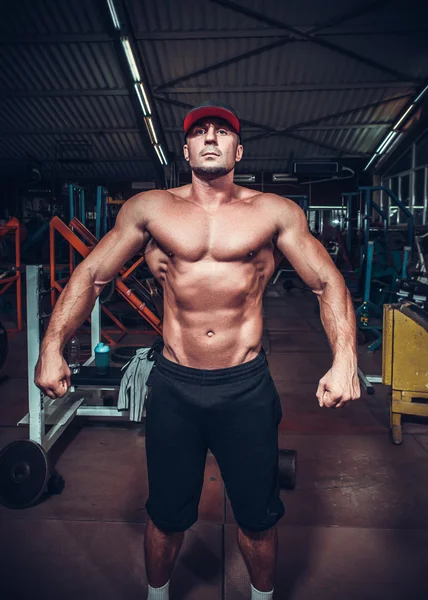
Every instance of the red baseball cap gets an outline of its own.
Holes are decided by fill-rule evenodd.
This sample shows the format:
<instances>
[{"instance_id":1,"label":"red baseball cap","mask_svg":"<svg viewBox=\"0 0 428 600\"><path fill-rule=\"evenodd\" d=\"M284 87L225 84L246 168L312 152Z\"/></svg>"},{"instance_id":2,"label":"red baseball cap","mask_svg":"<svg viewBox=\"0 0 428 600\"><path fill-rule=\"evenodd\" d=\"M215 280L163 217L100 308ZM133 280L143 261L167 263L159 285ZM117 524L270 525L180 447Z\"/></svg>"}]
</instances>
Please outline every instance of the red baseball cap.
<instances>
[{"instance_id":1,"label":"red baseball cap","mask_svg":"<svg viewBox=\"0 0 428 600\"><path fill-rule=\"evenodd\" d=\"M190 110L185 117L183 126L185 135L195 123L201 119L208 117L217 117L222 119L229 123L239 136L241 141L241 125L237 111L231 107L229 105L217 102L206 101L200 105Z\"/></svg>"}]
</instances>

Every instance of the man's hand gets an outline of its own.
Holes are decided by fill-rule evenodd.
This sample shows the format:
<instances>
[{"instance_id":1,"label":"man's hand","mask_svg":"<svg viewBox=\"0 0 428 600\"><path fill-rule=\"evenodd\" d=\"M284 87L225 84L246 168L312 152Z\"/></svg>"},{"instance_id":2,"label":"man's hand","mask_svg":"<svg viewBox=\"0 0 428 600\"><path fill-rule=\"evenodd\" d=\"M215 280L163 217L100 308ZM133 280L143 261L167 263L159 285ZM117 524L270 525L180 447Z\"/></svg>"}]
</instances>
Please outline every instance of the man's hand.
<instances>
[{"instance_id":1,"label":"man's hand","mask_svg":"<svg viewBox=\"0 0 428 600\"><path fill-rule=\"evenodd\" d=\"M67 363L60 352L45 352L40 354L35 370L35 377L34 381L37 387L46 395L53 399L63 397L70 386L70 377L71 373Z\"/></svg>"},{"instance_id":2,"label":"man's hand","mask_svg":"<svg viewBox=\"0 0 428 600\"><path fill-rule=\"evenodd\" d=\"M320 405L328 408L332 407L337 408L343 407L348 401L360 398L360 386L358 376L357 368L353 366L337 366L333 365L331 369L326 373L319 383L316 395Z\"/></svg>"}]
</instances>

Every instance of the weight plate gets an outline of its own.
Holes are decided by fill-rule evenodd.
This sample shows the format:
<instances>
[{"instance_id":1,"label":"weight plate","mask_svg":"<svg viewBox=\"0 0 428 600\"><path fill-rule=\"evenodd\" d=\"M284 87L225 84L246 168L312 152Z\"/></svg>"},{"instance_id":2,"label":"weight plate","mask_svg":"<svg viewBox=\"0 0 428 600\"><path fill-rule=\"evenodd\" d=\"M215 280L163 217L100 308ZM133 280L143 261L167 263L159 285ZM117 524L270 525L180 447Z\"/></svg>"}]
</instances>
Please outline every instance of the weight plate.
<instances>
[{"instance_id":1,"label":"weight plate","mask_svg":"<svg viewBox=\"0 0 428 600\"><path fill-rule=\"evenodd\" d=\"M7 356L9 347L7 330L6 329L0 321L0 370L2 369L6 361Z\"/></svg>"},{"instance_id":2,"label":"weight plate","mask_svg":"<svg viewBox=\"0 0 428 600\"><path fill-rule=\"evenodd\" d=\"M279 450L279 483L281 489L287 489L292 490L295 488L296 478L296 468L297 452L294 450Z\"/></svg>"},{"instance_id":3,"label":"weight plate","mask_svg":"<svg viewBox=\"0 0 428 600\"><path fill-rule=\"evenodd\" d=\"M0 503L9 508L18 509L26 508L36 503L45 491L49 476L48 462L46 453L40 445L30 440L19 440L11 443L0 451Z\"/></svg>"},{"instance_id":4,"label":"weight plate","mask_svg":"<svg viewBox=\"0 0 428 600\"><path fill-rule=\"evenodd\" d=\"M124 364L135 356L137 350L141 348L141 346L135 346L129 345L131 346L119 346L113 349L111 357L112 361L120 364Z\"/></svg>"}]
</instances>

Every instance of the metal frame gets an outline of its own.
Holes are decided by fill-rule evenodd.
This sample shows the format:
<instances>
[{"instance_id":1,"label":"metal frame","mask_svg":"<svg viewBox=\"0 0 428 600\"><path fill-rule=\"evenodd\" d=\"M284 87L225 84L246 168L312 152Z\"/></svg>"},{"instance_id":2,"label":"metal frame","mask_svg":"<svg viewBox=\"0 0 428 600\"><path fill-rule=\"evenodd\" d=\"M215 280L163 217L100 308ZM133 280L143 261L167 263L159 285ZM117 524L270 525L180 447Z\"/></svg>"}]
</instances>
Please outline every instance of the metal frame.
<instances>
[{"instance_id":1,"label":"metal frame","mask_svg":"<svg viewBox=\"0 0 428 600\"><path fill-rule=\"evenodd\" d=\"M96 201L96 231L95 236L99 241L107 232L107 199L108 191L102 186L97 186Z\"/></svg>"},{"instance_id":2,"label":"metal frame","mask_svg":"<svg viewBox=\"0 0 428 600\"><path fill-rule=\"evenodd\" d=\"M356 11L353 10L339 17L330 20L313 28L308 31L304 31L291 26L288 24L253 10L229 0L212 0L210 1L238 13L275 27L277 27L288 32L298 40L303 39L311 42L317 45L358 61L366 65L393 76L396 79L414 79L407 75L389 67L336 44L319 37L315 37L314 33L331 26L345 21L354 17ZM367 6L357 9L357 14L361 14L370 10L383 2L374 2Z\"/></svg>"},{"instance_id":3,"label":"metal frame","mask_svg":"<svg viewBox=\"0 0 428 600\"><path fill-rule=\"evenodd\" d=\"M401 191L402 187L402 178L409 175L409 209L414 216L414 208L423 209L422 216L422 222L418 225L428 225L428 165L424 165L416 166L416 147L418 140L416 141L412 143L411 150L412 161L410 169L398 172L393 174L389 174L381 180L382 185L387 187L392 191L392 180L397 178L398 184L398 197L401 202L402 200L402 195ZM416 172L424 170L424 190L423 205L415 204L416 200L415 194ZM387 211L389 223L391 216L390 211L391 207L389 201ZM400 212L398 212L397 219L397 224L401 224L400 216ZM408 152L409 148L407 148L400 157L404 155L405 152Z\"/></svg>"},{"instance_id":4,"label":"metal frame","mask_svg":"<svg viewBox=\"0 0 428 600\"><path fill-rule=\"evenodd\" d=\"M10 234L14 234L15 256L15 264L14 266L15 274L0 279L0 297L16 282L16 315L17 329L7 328L8 335L10 337L22 331L23 327L22 310L22 292L21 269L21 252L20 229L20 221L15 217L12 218L4 224L6 225L0 226L0 239L5 236Z\"/></svg>"},{"instance_id":5,"label":"metal frame","mask_svg":"<svg viewBox=\"0 0 428 600\"><path fill-rule=\"evenodd\" d=\"M110 385L102 385L71 387L63 398L53 400L42 393L35 385L33 375L40 351L40 284L41 274L44 268L40 265L28 265L26 271L27 295L27 332L28 354L28 385L29 413L19 421L18 425L29 425L29 439L40 444L48 452L71 422L75 416L118 417L129 417L129 410L122 411L112 408L97 406L82 406L86 399L94 393L98 394L102 390L112 390L118 387ZM94 347L100 340L100 309L98 298L91 314L91 340L92 356L83 364L90 367L95 361ZM53 426L46 432L46 425Z\"/></svg>"},{"instance_id":6,"label":"metal frame","mask_svg":"<svg viewBox=\"0 0 428 600\"><path fill-rule=\"evenodd\" d=\"M74 268L74 251L78 252L85 259L98 242L97 238L81 223L76 219L72 220L69 227L58 217L53 217L50 222L50 269L51 303L54 308L57 293L61 293L68 278L56 280L55 257L55 232L59 233L66 239L70 246L70 277ZM143 255L128 269L124 267L119 271L120 277L115 278L115 286L117 291L151 326L157 333L162 334L162 322L128 286L125 281L137 267L145 260ZM103 330L103 335L111 345L115 345L130 331L118 321L105 305L101 308L119 328L119 338L114 340ZM152 331L141 330L132 332L144 335L151 335ZM74 233L74 229L84 238L84 242Z\"/></svg>"}]
</instances>

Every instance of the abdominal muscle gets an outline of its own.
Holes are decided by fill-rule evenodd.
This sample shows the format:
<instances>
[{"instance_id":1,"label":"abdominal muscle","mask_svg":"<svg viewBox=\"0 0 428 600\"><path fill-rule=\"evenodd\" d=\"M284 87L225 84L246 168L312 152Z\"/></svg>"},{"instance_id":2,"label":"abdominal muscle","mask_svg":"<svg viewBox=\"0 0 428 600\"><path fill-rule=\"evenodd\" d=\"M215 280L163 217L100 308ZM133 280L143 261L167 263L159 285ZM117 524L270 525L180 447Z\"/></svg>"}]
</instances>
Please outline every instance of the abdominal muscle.
<instances>
[{"instance_id":1,"label":"abdominal muscle","mask_svg":"<svg viewBox=\"0 0 428 600\"><path fill-rule=\"evenodd\" d=\"M163 329L164 347L163 354L167 359L185 366L202 369L215 369L231 367L247 362L256 357L260 350L263 326L262 309L262 298L266 280L264 270L259 263L218 263L205 261L175 265L170 264L167 272L163 278L164 296L164 312Z\"/></svg>"}]
</instances>

